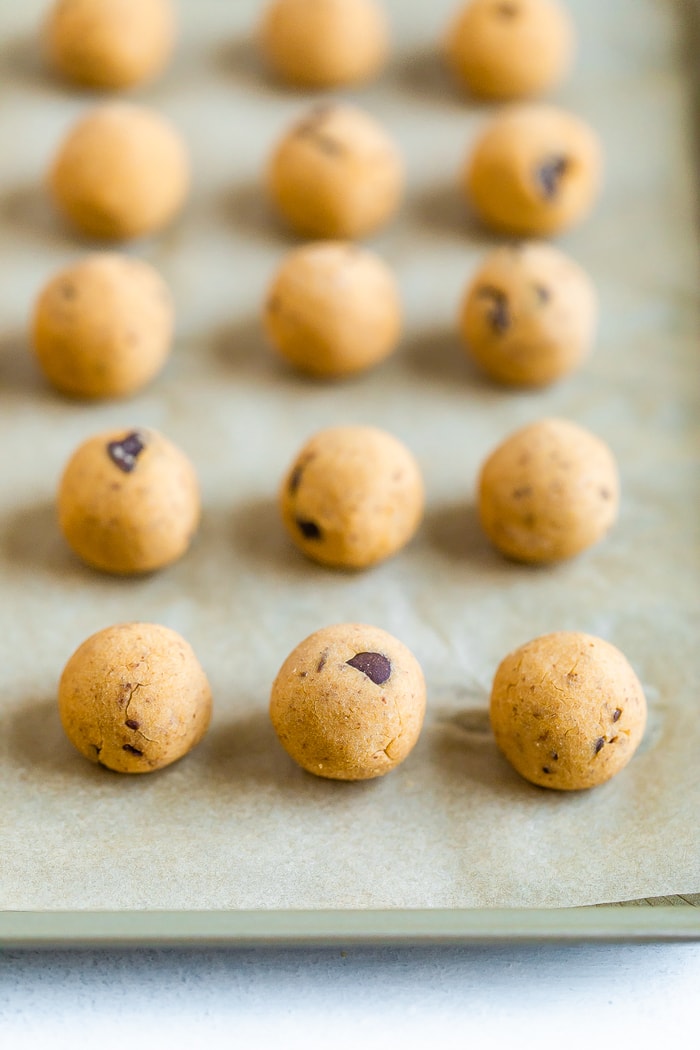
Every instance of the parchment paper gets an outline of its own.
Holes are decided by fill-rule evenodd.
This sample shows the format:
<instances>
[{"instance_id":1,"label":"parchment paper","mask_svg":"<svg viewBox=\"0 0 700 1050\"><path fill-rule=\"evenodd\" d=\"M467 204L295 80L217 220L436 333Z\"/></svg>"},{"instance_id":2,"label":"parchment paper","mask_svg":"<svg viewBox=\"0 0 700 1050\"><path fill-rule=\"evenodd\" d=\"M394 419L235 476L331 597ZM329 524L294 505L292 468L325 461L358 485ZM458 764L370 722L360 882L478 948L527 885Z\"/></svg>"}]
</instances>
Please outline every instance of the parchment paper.
<instances>
[{"instance_id":1,"label":"parchment paper","mask_svg":"<svg viewBox=\"0 0 700 1050\"><path fill-rule=\"evenodd\" d=\"M175 119L191 146L196 184L185 214L163 237L129 248L159 266L177 298L179 332L173 358L164 375L132 402L86 405L66 401L46 388L27 350L26 323L34 297L50 274L88 248L55 219L42 191L42 177L62 132L94 100L51 81L35 54L40 0L0 4L0 339L1 798L0 904L6 909L504 906L560 906L700 891L698 668L698 274L689 88L682 59L688 8L670 0L571 0L583 43L576 75L556 97L596 125L607 153L606 193L592 220L561 244L590 270L600 290L603 316L597 351L581 373L544 392L522 395L493 387L468 366L454 336L456 310L465 282L494 240L469 221L454 182L474 133L490 112L456 95L436 61L435 48L455 1L391 0L396 46L391 66L377 84L351 94L387 125L405 151L410 185L401 218L372 243L396 270L405 296L406 335L398 354L381 369L344 385L322 385L295 376L274 359L259 333L258 309L276 263L294 241L272 219L260 192L260 172L277 135L311 98L271 86L257 65L249 37L262 3L191 0L180 4L184 33L178 58L158 84L135 94ZM624 650L644 683L652 714L644 745L624 774L597 790L571 795L538 790L519 779L495 750L485 715L492 674L504 653L539 633L560 628L590 630ZM422 740L406 763L387 778L357 785L324 782L299 771L279 747L266 718L269 685L290 648L320 625L354 619L379 624L409 644L423 664L429 685L429 712ZM67 658L87 634L130 618L163 622L191 641L213 683L216 718L198 751L160 774L127 779L90 765L64 740L54 704L57 680ZM56 530L52 502L61 467L78 442L105 427L156 426L189 452L202 478L205 511L202 531L188 557L167 571L142 581L99 576L74 560ZM429 500L425 524L417 540L393 561L361 576L337 574L308 563L286 542L273 504L280 475L308 434L338 421L372 422L394 432L414 450L424 470ZM571 417L606 438L619 458L625 494L620 522L606 542L563 567L532 570L504 562L481 537L472 507L475 476L482 459L512 428L545 415Z\"/></svg>"}]
</instances>

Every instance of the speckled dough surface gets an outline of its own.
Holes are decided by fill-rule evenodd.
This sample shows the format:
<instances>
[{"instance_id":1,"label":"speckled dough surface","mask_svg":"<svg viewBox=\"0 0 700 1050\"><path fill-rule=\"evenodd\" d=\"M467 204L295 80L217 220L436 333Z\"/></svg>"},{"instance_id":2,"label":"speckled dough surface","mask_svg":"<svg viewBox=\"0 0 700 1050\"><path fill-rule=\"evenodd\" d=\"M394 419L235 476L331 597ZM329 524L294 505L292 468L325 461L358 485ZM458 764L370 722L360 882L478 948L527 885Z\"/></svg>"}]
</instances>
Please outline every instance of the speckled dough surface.
<instances>
[{"instance_id":1,"label":"speckled dough surface","mask_svg":"<svg viewBox=\"0 0 700 1050\"><path fill-rule=\"evenodd\" d=\"M597 296L591 280L581 267L559 250L547 244L531 242L497 249L486 257L471 280L461 306L460 327L466 350L491 377L500 382L517 386L540 386L553 382L577 368L591 351L597 324Z\"/></svg>"},{"instance_id":2,"label":"speckled dough surface","mask_svg":"<svg viewBox=\"0 0 700 1050\"><path fill-rule=\"evenodd\" d=\"M506 555L516 560L535 563L554 562L574 556L602 539L618 517L619 483L617 467L611 451L602 440L577 424L563 419L544 419L516 431L492 452L482 467L478 484L479 518L488 538Z\"/></svg>"},{"instance_id":3,"label":"speckled dough surface","mask_svg":"<svg viewBox=\"0 0 700 1050\"><path fill-rule=\"evenodd\" d=\"M539 95L555 87L564 77L572 66L574 46L574 28L567 10L556 0L468 0L450 23L444 45L446 61L457 80L476 96L497 100L515 99Z\"/></svg>"},{"instance_id":4,"label":"speckled dough surface","mask_svg":"<svg viewBox=\"0 0 700 1050\"><path fill-rule=\"evenodd\" d=\"M420 470L412 454L398 439L378 428L363 426L338 426L319 431L302 448L283 480L279 497L283 522L294 543L309 557L329 566L355 569L366 568L395 554L412 538L421 521L424 504L424 488Z\"/></svg>"},{"instance_id":5,"label":"speckled dough surface","mask_svg":"<svg viewBox=\"0 0 700 1050\"><path fill-rule=\"evenodd\" d=\"M282 217L296 232L304 236L320 238L360 238L373 232L388 222L398 208L403 190L403 161L394 143L375 118L355 106L328 103L314 108L284 135L274 151L269 165L267 180L272 201Z\"/></svg>"},{"instance_id":6,"label":"speckled dough surface","mask_svg":"<svg viewBox=\"0 0 700 1050\"><path fill-rule=\"evenodd\" d=\"M142 260L114 253L91 254L57 273L42 290L34 308L32 323L34 349L40 366L49 381L60 391L72 396L88 398L115 397L131 394L149 382L162 368L170 351L174 322L172 297L165 283L155 269Z\"/></svg>"},{"instance_id":7,"label":"speckled dough surface","mask_svg":"<svg viewBox=\"0 0 700 1050\"><path fill-rule=\"evenodd\" d=\"M385 61L388 49L388 23L382 7L374 0L272 0L265 9L259 32L259 42L264 59L277 77L282 81L311 88L324 88L351 84L368 80L377 73Z\"/></svg>"},{"instance_id":8,"label":"speckled dough surface","mask_svg":"<svg viewBox=\"0 0 700 1050\"><path fill-rule=\"evenodd\" d=\"M189 162L185 145L175 128L160 114L146 107L119 102L100 105L80 119L70 130L60 145L49 175L50 189L57 207L74 226L91 237L107 240L128 240L157 232L170 222L183 205L189 186Z\"/></svg>"},{"instance_id":9,"label":"speckled dough surface","mask_svg":"<svg viewBox=\"0 0 700 1050\"><path fill-rule=\"evenodd\" d=\"M79 84L102 89L124 89L153 78L162 70L171 55L176 33L174 10L171 0L55 0L45 23L45 45L50 64L64 77Z\"/></svg>"},{"instance_id":10,"label":"speckled dough surface","mask_svg":"<svg viewBox=\"0 0 700 1050\"><path fill-rule=\"evenodd\" d=\"M499 748L518 772L533 784L561 790L577 790L596 786L612 778L629 762L643 737L647 716L646 700L640 682L624 655L615 647L602 639L578 632L556 632L535 639L506 656L497 669L491 693L490 718Z\"/></svg>"},{"instance_id":11,"label":"speckled dough surface","mask_svg":"<svg viewBox=\"0 0 700 1050\"><path fill-rule=\"evenodd\" d=\"M340 377L362 371L380 362L395 349L401 331L401 304L396 280L387 266L377 255L348 242L318 242L297 248L287 256L275 276L267 294L264 310L264 325L271 343L283 358L300 370L319 377Z\"/></svg>"},{"instance_id":12,"label":"speckled dough surface","mask_svg":"<svg viewBox=\"0 0 700 1050\"><path fill-rule=\"evenodd\" d=\"M415 746L423 724L426 702L425 680L418 661L404 645L385 631L375 627L353 623L331 626L314 633L293 650L282 666L273 684L270 703L270 716L276 733L286 751L303 769L322 777L344 780L364 780L384 775L401 763Z\"/></svg>"},{"instance_id":13,"label":"speckled dough surface","mask_svg":"<svg viewBox=\"0 0 700 1050\"><path fill-rule=\"evenodd\" d=\"M136 430L113 430L91 437L74 452L61 477L58 495L58 513L61 530L75 553L91 566L114 574L132 574L150 572L176 561L188 548L199 523L200 511L199 484L192 464L178 448L154 430L141 428Z\"/></svg>"},{"instance_id":14,"label":"speckled dough surface","mask_svg":"<svg viewBox=\"0 0 700 1050\"><path fill-rule=\"evenodd\" d=\"M601 148L596 133L580 118L553 105L520 105L507 106L487 124L472 148L463 173L463 185L468 201L485 224L500 232L531 237L554 235L582 222L590 212L599 194L602 178Z\"/></svg>"},{"instance_id":15,"label":"speckled dough surface","mask_svg":"<svg viewBox=\"0 0 700 1050\"><path fill-rule=\"evenodd\" d=\"M148 773L168 765L184 756L201 740L209 725L212 705L211 693L206 676L191 647L178 633L164 626L146 623L124 623L103 629L86 640L69 659L60 679L58 700L61 722L70 741L86 758L111 770L124 773Z\"/></svg>"}]
</instances>

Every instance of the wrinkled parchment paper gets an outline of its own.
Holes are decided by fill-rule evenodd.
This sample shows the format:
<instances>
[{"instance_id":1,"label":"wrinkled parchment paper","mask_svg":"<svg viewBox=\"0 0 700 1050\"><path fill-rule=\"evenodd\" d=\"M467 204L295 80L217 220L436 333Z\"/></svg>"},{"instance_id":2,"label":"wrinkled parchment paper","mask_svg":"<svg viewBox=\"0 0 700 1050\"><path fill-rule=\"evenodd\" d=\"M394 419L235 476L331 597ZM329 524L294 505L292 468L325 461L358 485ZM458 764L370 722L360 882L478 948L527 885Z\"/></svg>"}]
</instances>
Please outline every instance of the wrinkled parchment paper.
<instances>
[{"instance_id":1,"label":"wrinkled parchment paper","mask_svg":"<svg viewBox=\"0 0 700 1050\"><path fill-rule=\"evenodd\" d=\"M250 35L262 3L182 0L183 42L177 59L159 83L134 94L173 118L191 146L196 182L186 213L164 236L129 248L159 266L177 298L179 332L173 358L162 378L129 403L74 404L47 390L27 351L26 323L33 299L48 275L88 248L55 219L42 191L42 177L62 132L94 101L47 78L36 56L36 27L44 3L0 4L0 419L1 729L0 903L5 909L560 906L700 891L698 667L698 336L700 324L690 100L683 62L685 6L656 0L571 0L583 42L576 76L556 97L596 125L607 151L607 191L592 220L561 244L589 269L601 291L602 321L597 351L581 373L544 392L521 394L495 388L470 369L455 340L455 314L464 284L493 239L470 222L455 190L455 177L472 137L489 113L455 94L435 59L435 45L456 2L391 0L397 48L383 79L352 96L382 119L407 156L409 187L402 217L372 243L397 271L405 297L406 335L398 354L379 370L342 385L321 385L290 374L265 347L256 318L266 285L292 239L275 224L260 193L260 173L276 136L311 99L270 85L256 63ZM651 709L648 733L637 758L619 778L587 794L552 794L521 781L499 756L489 733L485 706L494 669L506 652L537 634L562 628L595 632L623 648L644 683ZM419 746L401 768L383 780L355 785L323 782L299 771L278 746L267 720L268 687L287 652L313 629L346 619L377 623L408 643L423 664L429 684L429 715ZM55 709L56 681L68 656L89 633L129 618L164 622L189 638L211 678L216 710L210 734L194 754L160 774L127 779L90 765L64 740ZM102 428L141 425L158 427L189 452L202 478L205 514L200 536L185 560L160 575L137 581L104 578L74 561L55 528L52 501L61 467L77 443ZM429 500L425 524L417 540L396 559L362 576L337 575L305 561L283 536L273 503L278 480L300 444L316 429L340 421L377 423L407 441L424 468ZM569 416L606 438L619 458L625 491L621 519L610 539L570 564L537 571L507 563L488 547L476 524L472 496L477 468L489 450L516 426L545 415Z\"/></svg>"}]
</instances>

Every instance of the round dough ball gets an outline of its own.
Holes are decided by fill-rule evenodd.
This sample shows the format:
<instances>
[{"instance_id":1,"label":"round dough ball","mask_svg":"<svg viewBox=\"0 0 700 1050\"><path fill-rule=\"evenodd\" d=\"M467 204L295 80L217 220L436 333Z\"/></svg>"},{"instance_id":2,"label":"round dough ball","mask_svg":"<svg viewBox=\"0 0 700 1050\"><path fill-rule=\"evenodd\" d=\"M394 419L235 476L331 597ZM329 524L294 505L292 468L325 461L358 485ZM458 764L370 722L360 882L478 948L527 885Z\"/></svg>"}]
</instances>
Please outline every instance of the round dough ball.
<instances>
[{"instance_id":1,"label":"round dough ball","mask_svg":"<svg viewBox=\"0 0 700 1050\"><path fill-rule=\"evenodd\" d=\"M317 631L297 646L284 663L273 684L270 702L270 717L277 736L290 757L308 772L326 778L351 781L369 779L387 774L406 758L417 742L423 723L426 704L426 687L421 667L413 655L403 644L386 632L376 627L353 623L333 626Z\"/></svg>"},{"instance_id":2,"label":"round dough ball","mask_svg":"<svg viewBox=\"0 0 700 1050\"><path fill-rule=\"evenodd\" d=\"M574 423L559 419L545 419L517 430L491 454L482 468L479 480L478 505L481 523L490 541L507 556L519 561L533 563L550 563L572 557L599 541L616 521L619 503L619 483L616 463L610 450L599 438Z\"/></svg>"},{"instance_id":3,"label":"round dough ball","mask_svg":"<svg viewBox=\"0 0 700 1050\"><path fill-rule=\"evenodd\" d=\"M307 442L295 459L283 481L279 497L283 522L293 541L301 551L314 560L333 567L355 569L366 568L395 554L413 537L421 521L424 507L424 487L419 467L410 451L393 436L377 428L366 426L339 426L320 431Z\"/></svg>"},{"instance_id":4,"label":"round dough ball","mask_svg":"<svg viewBox=\"0 0 700 1050\"><path fill-rule=\"evenodd\" d=\"M574 28L570 17L562 5L554 0L471 0L461 8L449 29L445 43L446 60L455 77L473 94L482 98L498 100L515 99L543 94L561 82L572 66L574 47Z\"/></svg>"},{"instance_id":5,"label":"round dough ball","mask_svg":"<svg viewBox=\"0 0 700 1050\"><path fill-rule=\"evenodd\" d=\"M377 74L384 63L388 53L388 23L382 8L373 0L274 0L265 10L260 31L260 45L265 59L273 71L282 81L309 88L327 88L363 82Z\"/></svg>"},{"instance_id":6,"label":"round dough ball","mask_svg":"<svg viewBox=\"0 0 700 1050\"><path fill-rule=\"evenodd\" d=\"M544 236L556 234L581 222L591 210L598 196L601 184L602 156L598 138L588 125L572 114L551 106L539 105L515 105L506 108L492 120L478 140L464 171L463 185L467 198L484 223L499 232L521 236Z\"/></svg>"},{"instance_id":7,"label":"round dough ball","mask_svg":"<svg viewBox=\"0 0 700 1050\"><path fill-rule=\"evenodd\" d=\"M173 303L168 289L161 277L151 266L141 260L116 254L92 254L58 273L43 289L36 304L33 319L33 343L39 364L48 380L62 393L81 398L119 397L133 393L145 385L161 370L170 352L174 323Z\"/></svg>"},{"instance_id":8,"label":"round dough ball","mask_svg":"<svg viewBox=\"0 0 700 1050\"><path fill-rule=\"evenodd\" d=\"M108 240L124 240L143 236L160 230L171 221L183 205L189 187L189 162L184 142L172 125L159 114L147 108L125 103L110 103L98 107L76 123L61 144L50 172L50 188L57 207L75 227L92 237Z\"/></svg>"},{"instance_id":9,"label":"round dough ball","mask_svg":"<svg viewBox=\"0 0 700 1050\"><path fill-rule=\"evenodd\" d=\"M597 322L597 297L591 281L582 268L550 244L533 242L497 249L489 254L473 278L462 303L460 327L466 350L490 376L498 382L519 386L541 386L552 382L575 370L588 355L593 345Z\"/></svg>"},{"instance_id":10,"label":"round dough ball","mask_svg":"<svg viewBox=\"0 0 700 1050\"><path fill-rule=\"evenodd\" d=\"M210 722L212 701L209 683L190 645L176 632L166 627L147 623L123 623L103 629L86 640L70 658L60 679L58 699L60 719L70 741L86 758L113 771L125 773L148 773L175 762L196 746L204 735Z\"/></svg>"},{"instance_id":11,"label":"round dough ball","mask_svg":"<svg viewBox=\"0 0 700 1050\"><path fill-rule=\"evenodd\" d=\"M45 37L49 60L63 77L78 84L101 89L116 90L128 88L154 78L164 68L172 53L176 34L176 21L171 0L54 0L45 28Z\"/></svg>"},{"instance_id":12,"label":"round dough ball","mask_svg":"<svg viewBox=\"0 0 700 1050\"><path fill-rule=\"evenodd\" d=\"M609 780L629 762L642 739L647 717L646 701L640 682L623 654L611 644L597 637L577 632L557 632L539 637L506 656L496 671L490 702L490 718L498 747L517 772L534 784L560 790L578 790L595 786Z\"/></svg>"},{"instance_id":13,"label":"round dough ball","mask_svg":"<svg viewBox=\"0 0 700 1050\"><path fill-rule=\"evenodd\" d=\"M338 239L354 239L370 234L388 221L398 208L403 190L403 163L397 148L380 125L362 110L348 105L327 104L316 108L286 133L273 153L268 172L268 183L271 199L284 220L301 236Z\"/></svg>"},{"instance_id":14,"label":"round dough ball","mask_svg":"<svg viewBox=\"0 0 700 1050\"><path fill-rule=\"evenodd\" d=\"M341 377L362 371L380 362L394 350L400 337L401 323L401 306L397 284L391 271L378 256L349 242L317 242L297 248L287 256L272 283L265 303L264 324L269 339L281 356L301 371L320 377Z\"/></svg>"},{"instance_id":15,"label":"round dough ball","mask_svg":"<svg viewBox=\"0 0 700 1050\"><path fill-rule=\"evenodd\" d=\"M142 428L136 430L116 430L97 435L84 442L72 455L61 478L58 495L59 524L68 543L77 555L93 567L115 574L147 573L177 561L188 548L199 524L200 512L199 484L193 466L184 454L168 440L153 430Z\"/></svg>"}]
</instances>

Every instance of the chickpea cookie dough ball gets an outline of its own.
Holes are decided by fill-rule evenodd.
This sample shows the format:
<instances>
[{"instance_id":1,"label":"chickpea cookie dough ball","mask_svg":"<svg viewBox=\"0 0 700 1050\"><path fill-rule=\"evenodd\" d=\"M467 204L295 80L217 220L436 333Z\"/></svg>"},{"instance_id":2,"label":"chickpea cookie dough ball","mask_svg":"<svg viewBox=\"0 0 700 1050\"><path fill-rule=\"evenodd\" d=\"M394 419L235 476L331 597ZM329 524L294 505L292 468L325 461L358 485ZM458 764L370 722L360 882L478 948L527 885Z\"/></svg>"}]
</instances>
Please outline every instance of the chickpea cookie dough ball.
<instances>
[{"instance_id":1,"label":"chickpea cookie dough ball","mask_svg":"<svg viewBox=\"0 0 700 1050\"><path fill-rule=\"evenodd\" d=\"M172 298L162 278L151 266L141 260L113 253L90 255L55 275L43 289L36 303L32 322L34 348L40 367L51 384L64 394L84 398L120 397L133 393L149 382L162 368L170 352L174 323Z\"/></svg>"},{"instance_id":2,"label":"chickpea cookie dough ball","mask_svg":"<svg viewBox=\"0 0 700 1050\"><path fill-rule=\"evenodd\" d=\"M591 210L598 196L601 184L602 156L598 137L584 121L565 111L548 105L513 105L506 108L494 118L482 133L467 163L463 177L463 187L468 200L484 223L499 232L521 236L546 236L556 234L581 222Z\"/></svg>"},{"instance_id":3,"label":"chickpea cookie dough ball","mask_svg":"<svg viewBox=\"0 0 700 1050\"><path fill-rule=\"evenodd\" d=\"M447 63L457 80L473 94L485 99L508 100L540 95L557 85L567 74L573 62L574 34L572 22L565 8L555 0L471 0L460 9L448 30L444 47Z\"/></svg>"},{"instance_id":4,"label":"chickpea cookie dough ball","mask_svg":"<svg viewBox=\"0 0 700 1050\"><path fill-rule=\"evenodd\" d=\"M612 453L603 441L577 424L561 419L544 419L516 431L491 453L481 469L478 487L478 506L481 523L490 541L511 559L528 563L551 563L572 557L601 540L617 519L619 500L619 484L617 467Z\"/></svg>"},{"instance_id":5,"label":"chickpea cookie dough ball","mask_svg":"<svg viewBox=\"0 0 700 1050\"><path fill-rule=\"evenodd\" d=\"M497 249L488 255L470 283L461 306L460 327L466 351L496 381L510 385L531 387L546 385L575 370L588 355L593 345L597 322L597 296L591 280L579 265L549 244L531 242Z\"/></svg>"},{"instance_id":6,"label":"chickpea cookie dough ball","mask_svg":"<svg viewBox=\"0 0 700 1050\"><path fill-rule=\"evenodd\" d=\"M270 68L284 82L310 88L325 88L353 84L371 79L385 62L388 50L388 24L382 8L375 0L275 0L265 9L259 36L262 53Z\"/></svg>"},{"instance_id":7,"label":"chickpea cookie dough ball","mask_svg":"<svg viewBox=\"0 0 700 1050\"><path fill-rule=\"evenodd\" d=\"M208 681L190 645L176 632L166 627L147 623L125 623L106 628L88 638L70 658L60 679L58 699L60 719L70 741L86 758L111 770L124 773L148 773L173 763L194 748L204 736L211 718L212 699Z\"/></svg>"},{"instance_id":8,"label":"chickpea cookie dough ball","mask_svg":"<svg viewBox=\"0 0 700 1050\"><path fill-rule=\"evenodd\" d=\"M370 116L356 107L329 103L315 108L285 134L274 151L268 170L268 188L273 203L282 217L294 231L303 236L334 239L355 239L370 234L388 221L397 210L403 190L404 175L402 159L395 145L380 125Z\"/></svg>"},{"instance_id":9,"label":"chickpea cookie dough ball","mask_svg":"<svg viewBox=\"0 0 700 1050\"><path fill-rule=\"evenodd\" d=\"M410 541L420 524L424 507L424 487L419 467L409 450L393 436L377 428L366 426L339 426L320 431L307 442L295 459L283 481L279 498L283 522L292 540L303 553L322 564L339 568L362 569L388 558L396 553Z\"/></svg>"},{"instance_id":10,"label":"chickpea cookie dough ball","mask_svg":"<svg viewBox=\"0 0 700 1050\"><path fill-rule=\"evenodd\" d=\"M156 232L169 223L183 205L189 187L189 162L185 145L179 134L165 118L148 108L125 103L109 103L97 107L74 125L60 146L49 175L50 190L58 208L73 225L87 235L103 240L127 240Z\"/></svg>"},{"instance_id":11,"label":"chickpea cookie dough ball","mask_svg":"<svg viewBox=\"0 0 700 1050\"><path fill-rule=\"evenodd\" d=\"M386 264L376 255L349 242L317 242L302 246L288 254L272 282L264 307L264 325L270 341L281 356L299 370L318 377L342 377L368 369L386 358L396 347L401 331L401 305L396 280Z\"/></svg>"},{"instance_id":12,"label":"chickpea cookie dough ball","mask_svg":"<svg viewBox=\"0 0 700 1050\"><path fill-rule=\"evenodd\" d=\"M78 84L100 89L119 90L153 79L165 66L172 52L176 34L175 16L171 0L54 0L45 28L45 41L50 62L63 77Z\"/></svg>"},{"instance_id":13,"label":"chickpea cookie dough ball","mask_svg":"<svg viewBox=\"0 0 700 1050\"><path fill-rule=\"evenodd\" d=\"M271 722L284 749L303 769L318 776L349 781L369 779L387 774L407 757L419 738L426 708L426 686L421 668L415 657L401 642L377 627L351 623L333 626L317 631L297 646L284 663L273 684L270 703Z\"/></svg>"},{"instance_id":14,"label":"chickpea cookie dough ball","mask_svg":"<svg viewBox=\"0 0 700 1050\"><path fill-rule=\"evenodd\" d=\"M640 682L623 654L611 644L599 638L579 632L557 632L537 638L506 656L498 668L493 684L490 703L491 722L498 747L517 772L534 784L560 790L578 790L593 787L610 779L627 765L642 740L647 716L646 701Z\"/></svg>"},{"instance_id":15,"label":"chickpea cookie dough ball","mask_svg":"<svg viewBox=\"0 0 700 1050\"><path fill-rule=\"evenodd\" d=\"M187 550L199 524L200 512L199 485L193 466L179 449L156 431L142 428L136 430L114 430L94 436L78 447L70 459L61 478L58 495L58 513L60 528L73 551L90 566L110 573L127 575L151 572L175 561Z\"/></svg>"}]
</instances>

